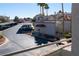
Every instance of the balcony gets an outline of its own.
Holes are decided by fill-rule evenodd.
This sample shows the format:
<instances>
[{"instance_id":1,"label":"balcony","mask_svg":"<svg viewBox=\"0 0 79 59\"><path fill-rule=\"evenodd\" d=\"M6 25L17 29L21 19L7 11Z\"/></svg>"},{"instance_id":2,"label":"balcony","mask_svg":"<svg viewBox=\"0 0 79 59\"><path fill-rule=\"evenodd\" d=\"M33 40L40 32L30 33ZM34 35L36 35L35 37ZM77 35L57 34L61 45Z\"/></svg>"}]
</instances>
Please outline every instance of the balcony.
<instances>
[{"instance_id":1,"label":"balcony","mask_svg":"<svg viewBox=\"0 0 79 59\"><path fill-rule=\"evenodd\" d=\"M72 39L65 39L67 40L63 40L50 43L45 45L34 47L35 48L26 49L19 51L11 53L9 53L3 56L17 56L21 55L21 56L25 54L26 57L26 55L33 56L71 56L71 43L68 43L66 42ZM57 45L57 43L61 43L60 42L66 43L63 45ZM55 46L55 44L56 44L56 45ZM54 48L53 49L53 47L54 47Z\"/></svg>"}]
</instances>

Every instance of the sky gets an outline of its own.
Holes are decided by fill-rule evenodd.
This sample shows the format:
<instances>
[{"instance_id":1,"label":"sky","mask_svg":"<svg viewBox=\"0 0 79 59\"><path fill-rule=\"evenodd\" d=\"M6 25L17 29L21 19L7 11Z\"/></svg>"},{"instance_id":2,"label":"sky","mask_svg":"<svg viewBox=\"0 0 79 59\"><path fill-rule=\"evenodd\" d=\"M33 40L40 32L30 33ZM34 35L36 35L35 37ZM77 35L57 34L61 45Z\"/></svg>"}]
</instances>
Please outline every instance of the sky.
<instances>
[{"instance_id":1,"label":"sky","mask_svg":"<svg viewBox=\"0 0 79 59\"><path fill-rule=\"evenodd\" d=\"M0 15L3 16L8 16L12 19L16 16L18 16L20 18L27 17L25 18L29 17L33 18L34 16L40 13L40 9L38 5L35 3L0 3ZM59 12L57 11L61 10L61 3L48 3L48 4L50 8L49 9L49 13L48 14L50 15L55 13L53 12ZM69 12L70 14L71 10L71 3L64 3L64 10L65 12Z\"/></svg>"}]
</instances>

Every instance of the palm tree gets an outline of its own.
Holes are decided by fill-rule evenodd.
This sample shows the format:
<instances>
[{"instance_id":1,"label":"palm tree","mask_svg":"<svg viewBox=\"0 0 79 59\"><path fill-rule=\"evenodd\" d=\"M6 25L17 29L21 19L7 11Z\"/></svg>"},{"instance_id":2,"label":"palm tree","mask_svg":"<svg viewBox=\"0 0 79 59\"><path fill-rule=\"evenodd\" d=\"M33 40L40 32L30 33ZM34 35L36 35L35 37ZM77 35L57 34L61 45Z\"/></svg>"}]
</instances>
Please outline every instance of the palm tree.
<instances>
[{"instance_id":1,"label":"palm tree","mask_svg":"<svg viewBox=\"0 0 79 59\"><path fill-rule=\"evenodd\" d=\"M36 4L39 6L40 6L40 15L41 13L41 4L39 3Z\"/></svg>"},{"instance_id":2,"label":"palm tree","mask_svg":"<svg viewBox=\"0 0 79 59\"><path fill-rule=\"evenodd\" d=\"M38 3L36 4L40 6L40 14L41 12L43 16L44 14L44 8L46 4L47 3Z\"/></svg>"},{"instance_id":3,"label":"palm tree","mask_svg":"<svg viewBox=\"0 0 79 59\"><path fill-rule=\"evenodd\" d=\"M42 8L42 14L44 17L44 8L46 4L44 3L43 2L41 6Z\"/></svg>"},{"instance_id":4,"label":"palm tree","mask_svg":"<svg viewBox=\"0 0 79 59\"><path fill-rule=\"evenodd\" d=\"M48 4L45 4L46 14L48 17L48 11L49 7Z\"/></svg>"}]
</instances>

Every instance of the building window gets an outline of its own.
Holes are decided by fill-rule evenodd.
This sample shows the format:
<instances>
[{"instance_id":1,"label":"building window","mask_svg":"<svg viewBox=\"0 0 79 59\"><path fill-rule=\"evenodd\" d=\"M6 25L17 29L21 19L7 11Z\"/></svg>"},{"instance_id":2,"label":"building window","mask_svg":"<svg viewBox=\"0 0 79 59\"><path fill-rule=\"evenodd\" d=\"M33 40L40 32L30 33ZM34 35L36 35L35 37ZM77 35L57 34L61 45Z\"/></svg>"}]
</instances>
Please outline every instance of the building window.
<instances>
[{"instance_id":1,"label":"building window","mask_svg":"<svg viewBox=\"0 0 79 59\"><path fill-rule=\"evenodd\" d=\"M37 24L36 27L47 27L43 24Z\"/></svg>"}]
</instances>

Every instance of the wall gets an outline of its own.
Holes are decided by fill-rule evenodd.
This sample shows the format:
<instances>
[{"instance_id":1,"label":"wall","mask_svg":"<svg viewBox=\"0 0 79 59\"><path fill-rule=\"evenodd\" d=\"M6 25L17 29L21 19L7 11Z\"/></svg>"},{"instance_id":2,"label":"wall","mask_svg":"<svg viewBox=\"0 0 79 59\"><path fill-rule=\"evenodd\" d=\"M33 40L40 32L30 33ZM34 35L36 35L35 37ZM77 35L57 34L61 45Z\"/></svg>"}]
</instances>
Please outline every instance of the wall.
<instances>
[{"instance_id":1,"label":"wall","mask_svg":"<svg viewBox=\"0 0 79 59\"><path fill-rule=\"evenodd\" d=\"M78 56L79 56L79 3L76 3L72 4L72 54Z\"/></svg>"},{"instance_id":2,"label":"wall","mask_svg":"<svg viewBox=\"0 0 79 59\"><path fill-rule=\"evenodd\" d=\"M56 21L56 31L58 32L62 32L63 30L61 29L63 29L62 25L62 21Z\"/></svg>"},{"instance_id":3,"label":"wall","mask_svg":"<svg viewBox=\"0 0 79 59\"><path fill-rule=\"evenodd\" d=\"M40 33L51 35L54 35L55 36L56 31L56 27L55 22L46 22L42 23L38 22L40 23L35 23L35 31L39 31L37 30L40 29ZM36 27L37 24L43 24L47 27Z\"/></svg>"},{"instance_id":4,"label":"wall","mask_svg":"<svg viewBox=\"0 0 79 59\"><path fill-rule=\"evenodd\" d=\"M71 32L71 21L64 21L64 31L67 32Z\"/></svg>"},{"instance_id":5,"label":"wall","mask_svg":"<svg viewBox=\"0 0 79 59\"><path fill-rule=\"evenodd\" d=\"M64 21L64 32L70 32L71 30L71 21ZM56 21L56 28L58 32L62 32L63 30L63 21Z\"/></svg>"},{"instance_id":6,"label":"wall","mask_svg":"<svg viewBox=\"0 0 79 59\"><path fill-rule=\"evenodd\" d=\"M56 27L55 23L49 22L50 23L45 23L46 25L45 34L54 35L55 36L56 31Z\"/></svg>"}]
</instances>

